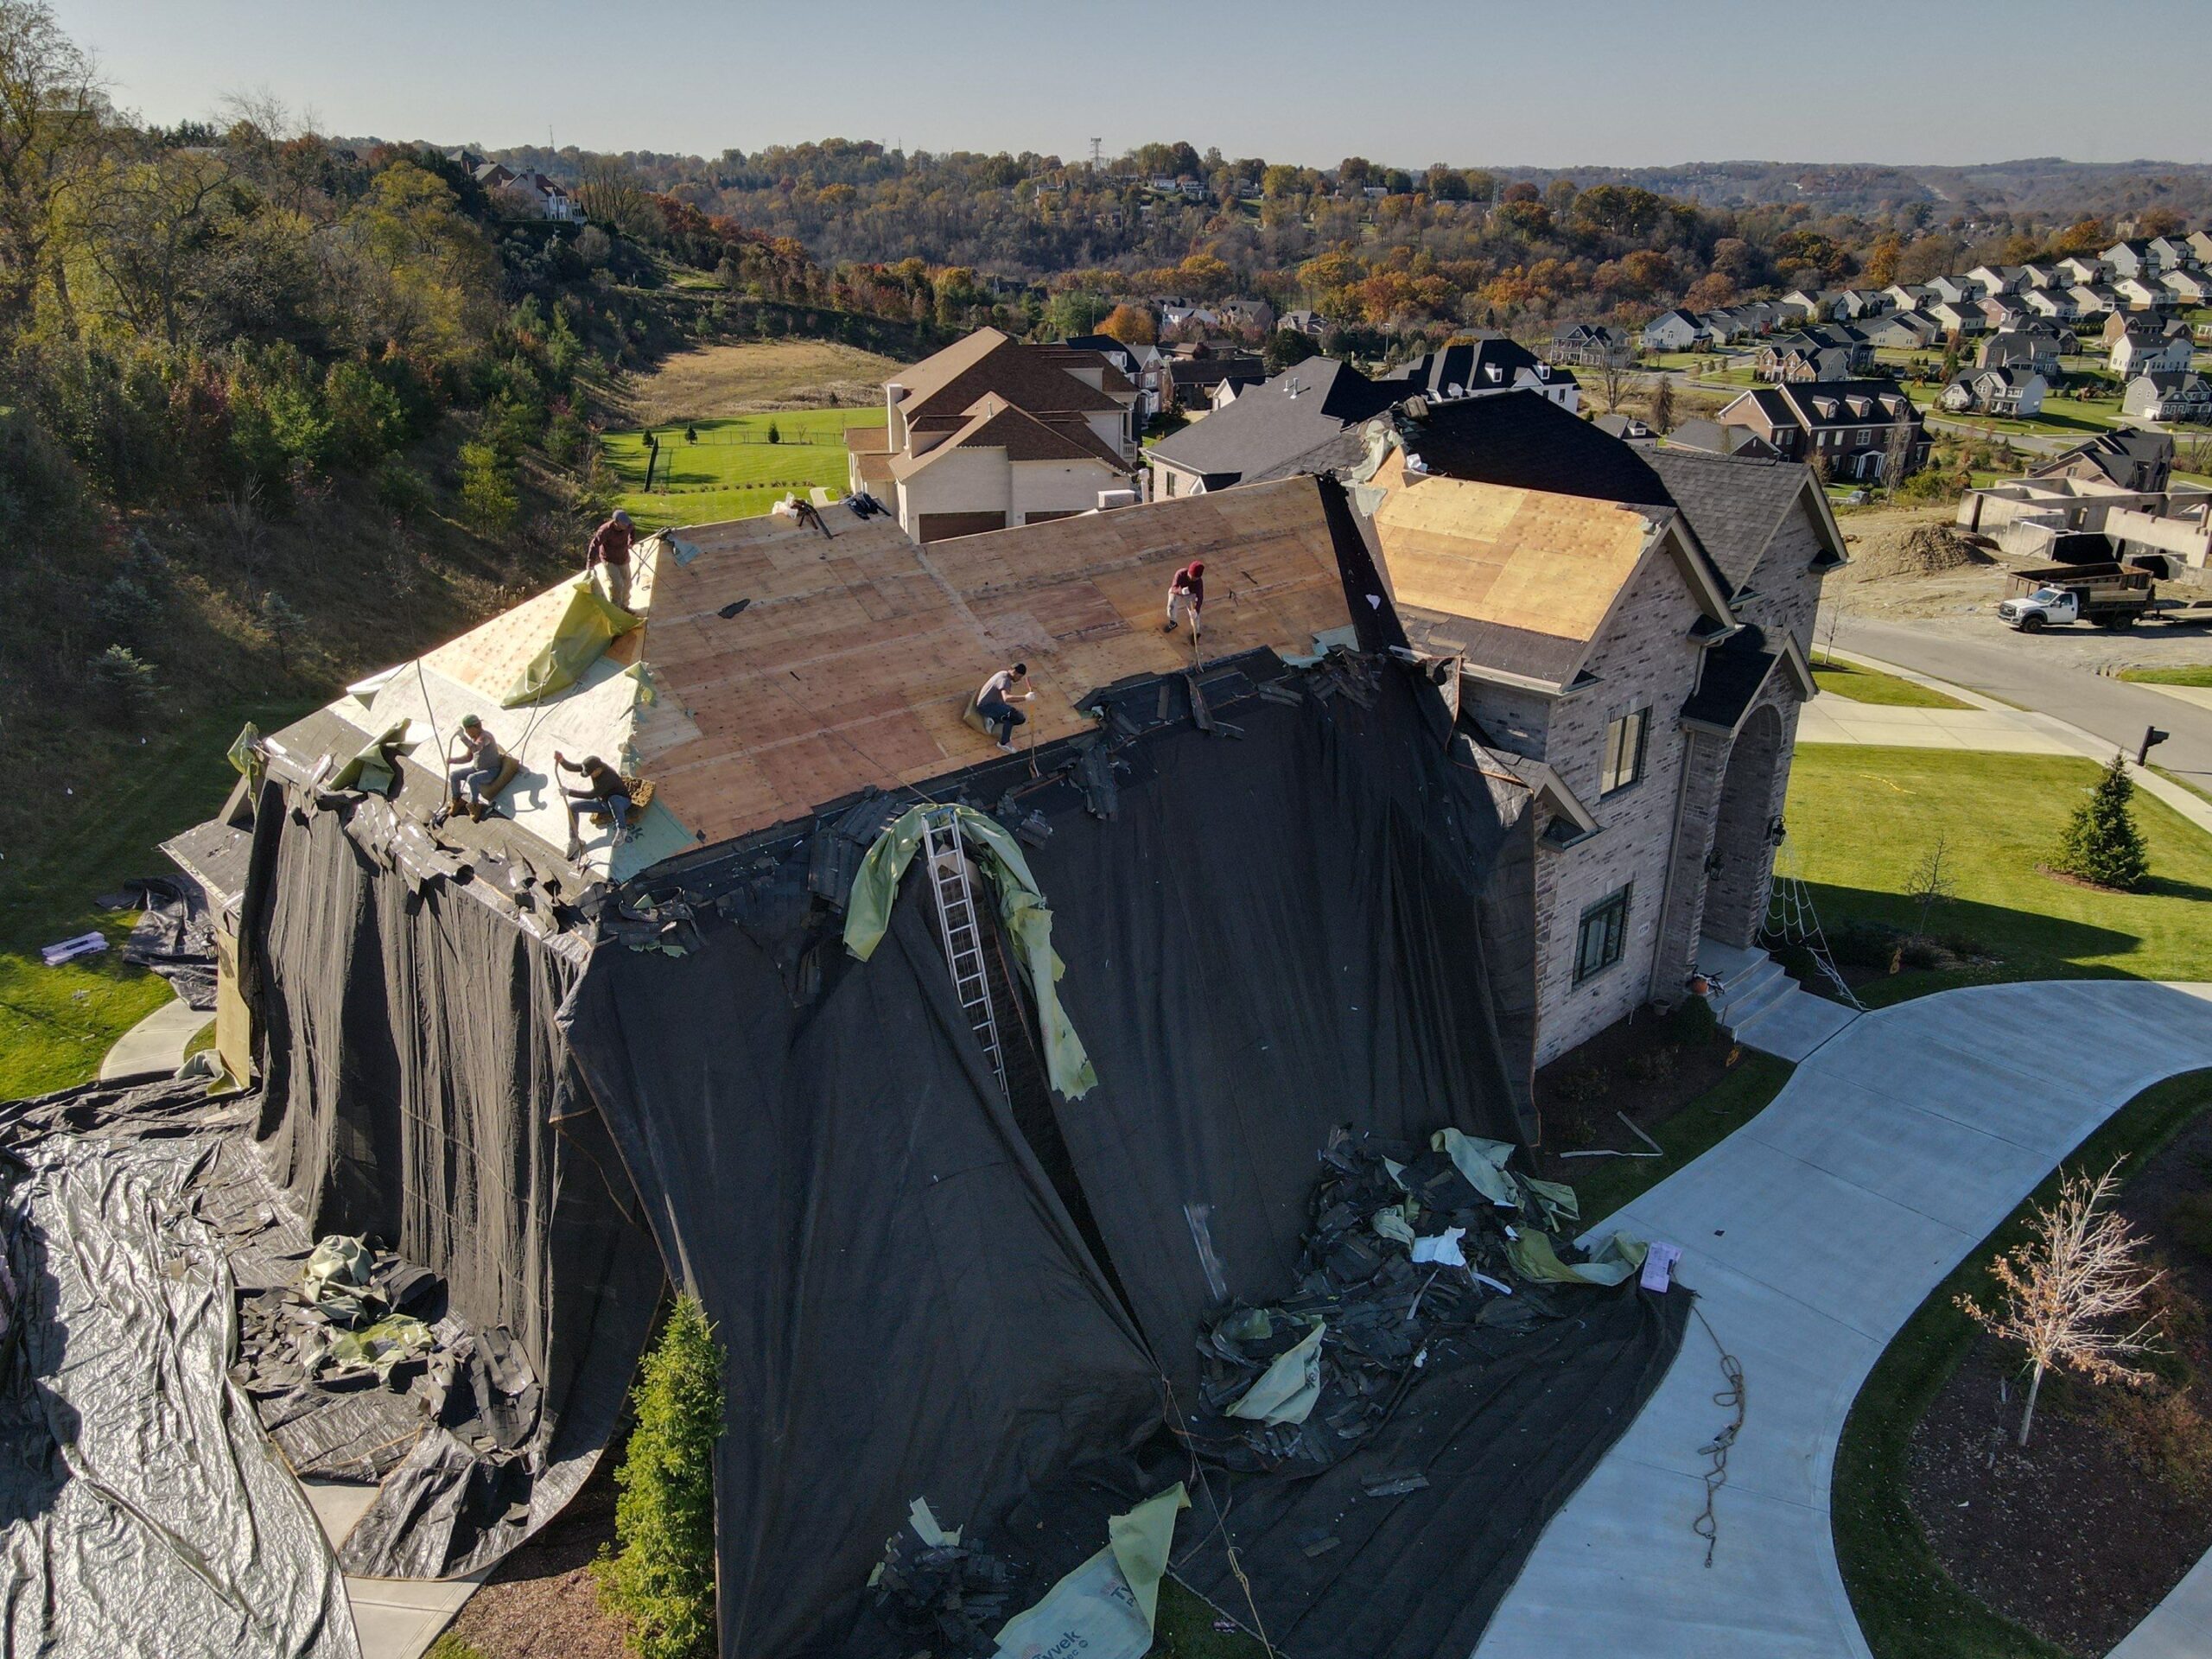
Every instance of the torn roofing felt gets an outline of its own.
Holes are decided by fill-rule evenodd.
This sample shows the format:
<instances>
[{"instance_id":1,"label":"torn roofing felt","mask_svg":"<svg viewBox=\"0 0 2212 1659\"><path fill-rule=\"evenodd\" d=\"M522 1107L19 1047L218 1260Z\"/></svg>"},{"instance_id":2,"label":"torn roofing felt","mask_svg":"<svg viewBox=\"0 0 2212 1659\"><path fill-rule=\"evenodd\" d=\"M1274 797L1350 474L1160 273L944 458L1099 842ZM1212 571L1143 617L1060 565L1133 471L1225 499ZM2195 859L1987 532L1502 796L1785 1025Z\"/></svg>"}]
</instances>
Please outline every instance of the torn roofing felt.
<instances>
[{"instance_id":1,"label":"torn roofing felt","mask_svg":"<svg viewBox=\"0 0 2212 1659\"><path fill-rule=\"evenodd\" d=\"M344 1548L348 1570L392 1577L442 1577L486 1566L558 1511L588 1475L613 1425L660 1294L661 1267L623 1168L577 1080L554 1013L575 980L575 958L522 924L482 855L476 868L406 861L404 824L381 799L305 810L270 783L257 814L256 882L246 908L264 1029L258 1141L272 1176L314 1234L372 1234L445 1280L451 1308L485 1332L511 1332L541 1388L542 1410L520 1455L476 1455L435 1423L425 1427Z\"/></svg>"}]
</instances>

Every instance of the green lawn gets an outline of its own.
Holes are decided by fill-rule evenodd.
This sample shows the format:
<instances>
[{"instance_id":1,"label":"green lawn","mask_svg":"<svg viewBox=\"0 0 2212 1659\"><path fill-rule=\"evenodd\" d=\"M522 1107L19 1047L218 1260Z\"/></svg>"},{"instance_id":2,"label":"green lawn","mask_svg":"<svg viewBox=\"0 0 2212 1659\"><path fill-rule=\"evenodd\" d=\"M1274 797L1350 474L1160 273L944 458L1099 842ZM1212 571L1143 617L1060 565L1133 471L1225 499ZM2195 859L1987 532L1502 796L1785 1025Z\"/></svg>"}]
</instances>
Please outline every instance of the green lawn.
<instances>
[{"instance_id":1,"label":"green lawn","mask_svg":"<svg viewBox=\"0 0 2212 1659\"><path fill-rule=\"evenodd\" d=\"M156 843L213 814L237 779L224 754L247 717L270 729L308 712L310 703L212 714L148 741L140 773L130 789L63 799L46 845L18 849L8 858L0 899L0 1100L31 1096L88 1081L115 1039L172 995L162 978L124 963L116 949L129 931L129 917L97 910L93 897L131 876L172 872ZM97 928L111 938L110 951L52 968L43 965L38 947Z\"/></svg>"},{"instance_id":2,"label":"green lawn","mask_svg":"<svg viewBox=\"0 0 2212 1659\"><path fill-rule=\"evenodd\" d=\"M1970 706L1923 685L1886 673L1831 659L1816 659L1812 667L1819 690L1853 702L1892 706L1955 709Z\"/></svg>"},{"instance_id":3,"label":"green lawn","mask_svg":"<svg viewBox=\"0 0 2212 1659\"><path fill-rule=\"evenodd\" d=\"M649 429L659 440L661 459L654 472L651 493L645 489L649 454L644 429L605 434L601 440L601 455L621 490L616 499L646 532L671 525L710 523L763 514L783 495L818 486L842 493L848 481L847 426L882 426L887 414L881 407L767 412L688 423L697 441L686 442L686 423L665 424ZM772 426L779 441L766 442Z\"/></svg>"},{"instance_id":4,"label":"green lawn","mask_svg":"<svg viewBox=\"0 0 2212 1659\"><path fill-rule=\"evenodd\" d=\"M1716 1085L1656 1126L1653 1133L1665 1150L1663 1158L1573 1159L1567 1166L1574 1172L1566 1178L1576 1192L1582 1217L1593 1223L1614 1213L1662 1179L1677 1172L1756 1116L1779 1093L1795 1069L1788 1061L1746 1050Z\"/></svg>"},{"instance_id":5,"label":"green lawn","mask_svg":"<svg viewBox=\"0 0 2212 1659\"><path fill-rule=\"evenodd\" d=\"M1978 1330L1954 1304L1957 1294L1984 1288L1989 1260L2022 1241L2028 1205L2050 1201L2067 1167L2098 1173L2125 1155L2125 1170L2138 1169L2212 1103L2212 1071L2196 1071L2157 1084L2125 1105L1935 1289L1891 1342L1861 1389L1847 1421L1834 1466L1831 1514L1838 1559L1863 1634L1877 1659L2066 1659L2063 1652L1992 1611L1948 1578L1931 1552L1906 1496L1910 1443L1913 1430L1974 1343Z\"/></svg>"},{"instance_id":6,"label":"green lawn","mask_svg":"<svg viewBox=\"0 0 2212 1659\"><path fill-rule=\"evenodd\" d=\"M1941 835L1956 895L1930 915L1929 932L1995 959L1984 965L1897 974L1859 988L1862 999L1873 1007L1961 984L2044 977L2212 978L2212 927L2205 924L2212 893L2212 840L2155 798L2138 792L2133 808L2150 848L2152 881L2140 893L2110 893L2076 884L2043 871L2065 822L2100 770L2088 759L1837 745L1802 747L1796 754L1788 805L1788 857L1793 849L1821 919L1830 931L1855 918L1911 931L1916 913L1904 891L1911 872Z\"/></svg>"},{"instance_id":7,"label":"green lawn","mask_svg":"<svg viewBox=\"0 0 2212 1659\"><path fill-rule=\"evenodd\" d=\"M2212 664L2188 664L2172 667L2139 667L2123 670L2118 677L2123 680L2142 683L2170 684L2194 687L2212 687Z\"/></svg>"}]
</instances>

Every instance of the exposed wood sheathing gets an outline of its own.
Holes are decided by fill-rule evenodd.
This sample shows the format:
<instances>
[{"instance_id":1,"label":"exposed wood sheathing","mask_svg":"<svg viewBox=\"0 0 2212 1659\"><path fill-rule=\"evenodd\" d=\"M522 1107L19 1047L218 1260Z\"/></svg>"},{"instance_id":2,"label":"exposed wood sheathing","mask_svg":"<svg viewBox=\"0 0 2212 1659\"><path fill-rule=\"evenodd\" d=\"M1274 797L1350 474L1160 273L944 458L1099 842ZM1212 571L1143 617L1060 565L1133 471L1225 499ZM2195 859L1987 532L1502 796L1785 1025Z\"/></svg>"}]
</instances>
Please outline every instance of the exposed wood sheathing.
<instances>
[{"instance_id":1,"label":"exposed wood sheathing","mask_svg":"<svg viewBox=\"0 0 2212 1659\"><path fill-rule=\"evenodd\" d=\"M1654 539L1656 527L1643 512L1607 502L1441 477L1415 480L1391 492L1375 513L1374 524L1399 605L1580 643L1592 639Z\"/></svg>"},{"instance_id":2,"label":"exposed wood sheathing","mask_svg":"<svg viewBox=\"0 0 2212 1659\"><path fill-rule=\"evenodd\" d=\"M1047 742L1090 728L1074 700L1103 683L1189 666L1188 639L1161 632L1166 588L1173 570L1194 557L1207 562L1206 653L1211 658L1261 646L1303 653L1315 632L1344 625L1343 588L1316 482L1300 479L916 547L887 522L831 515L834 540L772 518L687 529L702 555L687 566L662 569L642 647L658 684L690 715L699 735L662 753L652 766L661 802L710 843L786 821L862 785L918 783L966 767L995 752L962 718L969 696L995 668L1025 658L1038 695L1020 739ZM748 608L727 620L718 611L742 599Z\"/></svg>"}]
</instances>

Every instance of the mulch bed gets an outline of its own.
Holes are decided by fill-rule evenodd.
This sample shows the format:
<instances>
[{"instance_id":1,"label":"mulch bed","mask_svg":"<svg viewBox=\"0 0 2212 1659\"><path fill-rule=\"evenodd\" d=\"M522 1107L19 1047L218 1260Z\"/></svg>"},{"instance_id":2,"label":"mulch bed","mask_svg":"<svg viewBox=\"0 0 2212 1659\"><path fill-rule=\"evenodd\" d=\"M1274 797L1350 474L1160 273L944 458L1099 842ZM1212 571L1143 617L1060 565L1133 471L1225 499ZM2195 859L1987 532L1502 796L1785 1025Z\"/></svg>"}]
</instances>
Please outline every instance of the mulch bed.
<instances>
[{"instance_id":1,"label":"mulch bed","mask_svg":"<svg viewBox=\"0 0 2212 1659\"><path fill-rule=\"evenodd\" d=\"M1700 1023L1691 1009L1664 1016L1648 1006L1541 1067L1535 1077L1535 1096L1547 1132L1535 1161L1543 1178L1572 1182L1603 1160L1558 1156L1564 1151L1602 1147L1632 1153L1649 1150L1620 1121L1618 1112L1666 1144L1659 1130L1672 1115L1712 1090L1726 1072L1732 1044L1708 1022ZM1603 1091L1584 1098L1602 1081Z\"/></svg>"},{"instance_id":2,"label":"mulch bed","mask_svg":"<svg viewBox=\"0 0 2212 1659\"><path fill-rule=\"evenodd\" d=\"M613 1474L620 1457L620 1446L609 1448L575 1499L550 1524L506 1558L463 1607L450 1631L485 1659L629 1659L621 1624L601 1611L590 1563L613 1540L616 1492Z\"/></svg>"},{"instance_id":3,"label":"mulch bed","mask_svg":"<svg viewBox=\"0 0 2212 1659\"><path fill-rule=\"evenodd\" d=\"M2016 1446L2023 1384L2017 1350L1983 1336L1915 1430L1908 1481L1911 1505L1947 1573L1982 1603L2083 1659L2105 1654L2164 1597L2212 1544L2212 1469L2204 1470L2191 1492L2145 1469L2113 1421L2113 1390L2056 1375L2046 1378L2029 1447ZM2167 1338L2194 1371L2183 1392L2196 1410L2212 1415L2212 1352L2208 1352L2201 1310L2212 1304L2212 1255L2185 1243L2176 1206L2212 1191L2212 1116L2189 1128L2127 1181L2119 1207L2151 1239L2151 1249L2167 1269L2179 1306Z\"/></svg>"}]
</instances>

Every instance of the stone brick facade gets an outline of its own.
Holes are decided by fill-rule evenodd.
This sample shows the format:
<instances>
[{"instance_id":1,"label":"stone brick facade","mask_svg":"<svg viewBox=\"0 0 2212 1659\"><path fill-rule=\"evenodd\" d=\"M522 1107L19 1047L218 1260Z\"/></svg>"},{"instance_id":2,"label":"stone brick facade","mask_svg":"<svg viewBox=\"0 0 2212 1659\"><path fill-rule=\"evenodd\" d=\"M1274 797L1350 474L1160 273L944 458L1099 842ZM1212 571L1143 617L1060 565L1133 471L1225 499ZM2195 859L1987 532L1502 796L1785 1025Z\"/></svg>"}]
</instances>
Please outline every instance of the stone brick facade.
<instances>
[{"instance_id":1,"label":"stone brick facade","mask_svg":"<svg viewBox=\"0 0 2212 1659\"><path fill-rule=\"evenodd\" d=\"M1766 906L1774 848L1770 828L1782 815L1799 710L1797 687L1777 668L1747 710L1734 738L1684 722L1680 712L1696 688L1703 654L1691 635L1700 610L1678 569L1663 553L1644 563L1592 647L1586 671L1595 683L1550 697L1466 677L1462 706L1497 747L1544 761L1599 823L1597 833L1567 845L1541 839L1536 883L1539 1064L1554 1058L1650 1001L1671 1002L1685 995L1700 934L1720 928L1732 944L1752 944ZM1812 508L1801 499L1783 517L1748 579L1736 619L1763 629L1772 649L1787 635L1808 652L1818 599L1822 543ZM1622 958L1577 982L1578 932L1586 913L1625 887L1630 893ZM1601 792L1609 722L1636 710L1649 710L1641 776L1609 796Z\"/></svg>"}]
</instances>

